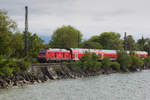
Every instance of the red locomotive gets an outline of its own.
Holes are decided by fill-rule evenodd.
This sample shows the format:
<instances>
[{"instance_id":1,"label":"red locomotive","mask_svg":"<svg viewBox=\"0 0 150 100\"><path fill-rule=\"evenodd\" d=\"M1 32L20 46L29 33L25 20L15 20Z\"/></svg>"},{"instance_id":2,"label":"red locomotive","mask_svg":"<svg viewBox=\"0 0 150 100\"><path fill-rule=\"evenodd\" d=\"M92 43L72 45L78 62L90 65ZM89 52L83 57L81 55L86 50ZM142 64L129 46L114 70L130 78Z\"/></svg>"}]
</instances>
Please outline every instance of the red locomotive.
<instances>
[{"instance_id":1,"label":"red locomotive","mask_svg":"<svg viewBox=\"0 0 150 100\"><path fill-rule=\"evenodd\" d=\"M62 60L60 61L79 60L83 55L84 57L85 52L90 52L95 53L99 56L99 60L101 60L105 57L109 57L112 60L116 60L117 56L117 51L115 50L111 50L95 49L85 49L77 48L73 48L66 50L68 49L55 49L49 48L51 49L46 49L40 50L38 56L38 60L41 62L56 61ZM148 53L144 51L135 51L135 53L134 51L135 55L139 55L140 57L144 58L148 56ZM126 52L129 53L129 51Z\"/></svg>"}]
</instances>

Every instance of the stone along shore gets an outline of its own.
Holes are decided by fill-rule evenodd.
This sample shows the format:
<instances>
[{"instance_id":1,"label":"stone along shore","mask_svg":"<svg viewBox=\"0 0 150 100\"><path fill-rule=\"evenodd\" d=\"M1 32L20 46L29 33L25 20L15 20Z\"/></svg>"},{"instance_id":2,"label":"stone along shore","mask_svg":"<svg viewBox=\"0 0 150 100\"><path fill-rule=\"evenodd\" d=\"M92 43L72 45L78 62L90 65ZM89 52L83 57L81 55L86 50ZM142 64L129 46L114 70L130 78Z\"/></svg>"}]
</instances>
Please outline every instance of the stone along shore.
<instances>
[{"instance_id":1,"label":"stone along shore","mask_svg":"<svg viewBox=\"0 0 150 100\"><path fill-rule=\"evenodd\" d=\"M22 74L17 73L12 77L0 77L0 89L14 86L22 86L26 84L31 84L45 82L49 80L57 80L61 79L78 78L83 77L94 76L102 74L109 74L119 72L123 72L121 71L117 71L112 69L108 70L107 71L103 69L95 71L91 71L75 70L73 69L71 64L54 64L46 63L40 64L42 63L36 63L31 65L30 69ZM137 69L134 71L139 71L143 69L141 69ZM149 68L143 67L144 70Z\"/></svg>"}]
</instances>

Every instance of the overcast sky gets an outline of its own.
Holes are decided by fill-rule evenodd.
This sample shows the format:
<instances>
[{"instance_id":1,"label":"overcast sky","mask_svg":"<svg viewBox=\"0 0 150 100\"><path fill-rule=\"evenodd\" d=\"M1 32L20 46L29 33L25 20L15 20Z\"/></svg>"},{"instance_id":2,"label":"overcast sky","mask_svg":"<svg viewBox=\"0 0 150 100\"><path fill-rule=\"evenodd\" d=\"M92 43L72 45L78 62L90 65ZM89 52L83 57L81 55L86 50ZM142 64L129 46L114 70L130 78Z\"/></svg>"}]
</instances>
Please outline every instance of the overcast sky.
<instances>
[{"instance_id":1,"label":"overcast sky","mask_svg":"<svg viewBox=\"0 0 150 100\"><path fill-rule=\"evenodd\" d=\"M133 35L135 39L139 39L142 35L145 37L150 37L150 0L0 0L0 9L6 10L8 11L8 15L17 22L19 31L23 31L24 29L24 9L25 5L28 5L29 9L29 31L31 32L35 32L38 34L43 35L50 36L56 28L60 27L63 25L71 25L76 28L82 32L84 38L88 38L93 35L97 35L103 32L110 32L108 31L119 32L123 36L124 32L126 32Z\"/></svg>"}]
</instances>

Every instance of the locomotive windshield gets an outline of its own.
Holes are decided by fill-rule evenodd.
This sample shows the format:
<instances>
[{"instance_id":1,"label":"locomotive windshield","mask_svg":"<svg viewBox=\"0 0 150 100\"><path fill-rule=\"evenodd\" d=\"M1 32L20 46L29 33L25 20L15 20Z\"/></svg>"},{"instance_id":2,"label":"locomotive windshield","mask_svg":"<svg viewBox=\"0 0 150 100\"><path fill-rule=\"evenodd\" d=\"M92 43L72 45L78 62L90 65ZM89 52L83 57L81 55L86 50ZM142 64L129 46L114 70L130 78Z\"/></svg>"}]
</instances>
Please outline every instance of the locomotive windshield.
<instances>
[{"instance_id":1,"label":"locomotive windshield","mask_svg":"<svg viewBox=\"0 0 150 100\"><path fill-rule=\"evenodd\" d=\"M45 50L41 50L40 49L39 54L45 54L46 51Z\"/></svg>"}]
</instances>

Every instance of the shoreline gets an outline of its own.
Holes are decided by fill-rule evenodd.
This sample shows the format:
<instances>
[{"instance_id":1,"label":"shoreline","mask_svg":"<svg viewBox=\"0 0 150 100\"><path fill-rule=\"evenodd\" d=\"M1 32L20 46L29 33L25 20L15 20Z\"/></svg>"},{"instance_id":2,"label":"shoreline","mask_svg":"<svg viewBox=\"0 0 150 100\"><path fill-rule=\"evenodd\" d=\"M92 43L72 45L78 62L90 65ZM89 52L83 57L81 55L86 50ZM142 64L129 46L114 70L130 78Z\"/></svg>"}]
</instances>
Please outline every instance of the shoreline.
<instances>
[{"instance_id":1,"label":"shoreline","mask_svg":"<svg viewBox=\"0 0 150 100\"><path fill-rule=\"evenodd\" d=\"M91 71L75 70L71 68L71 65L67 65L67 66L64 64L54 65L50 65L50 64L46 66L39 66L38 64L35 66L32 65L29 70L23 73L24 74L20 74L18 73L13 75L15 76L11 77L0 77L0 89L4 89L10 87L17 86L21 86L30 84L39 83L47 82L49 80L54 80L69 79L73 79L86 77L102 75L106 75L114 73L121 73L134 72L138 72L143 70L150 69L149 67L147 67L143 66L142 69L136 69L133 71L126 70L128 71L116 70L112 69L108 70L101 69L96 71Z\"/></svg>"}]
</instances>

